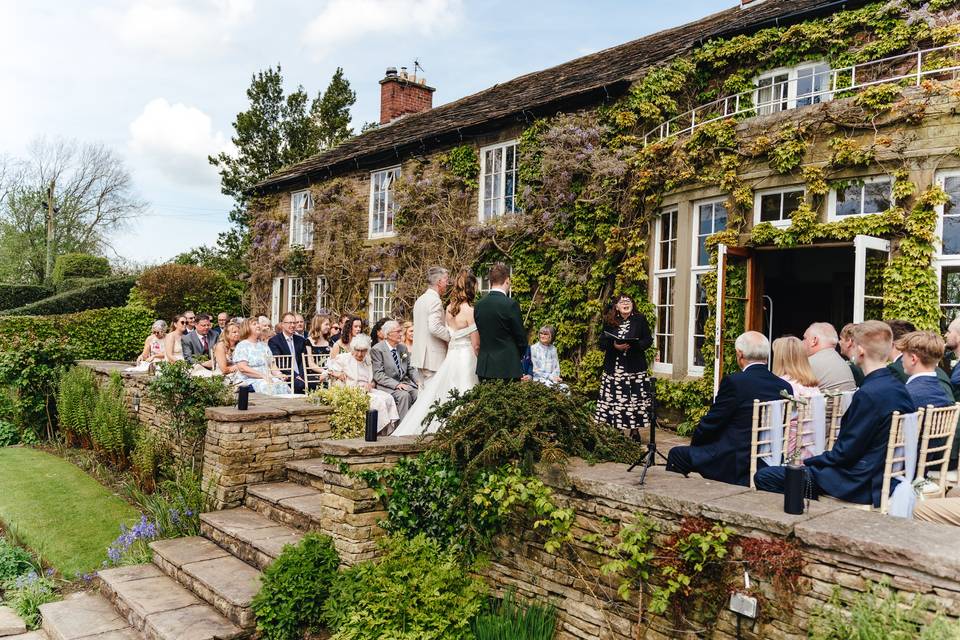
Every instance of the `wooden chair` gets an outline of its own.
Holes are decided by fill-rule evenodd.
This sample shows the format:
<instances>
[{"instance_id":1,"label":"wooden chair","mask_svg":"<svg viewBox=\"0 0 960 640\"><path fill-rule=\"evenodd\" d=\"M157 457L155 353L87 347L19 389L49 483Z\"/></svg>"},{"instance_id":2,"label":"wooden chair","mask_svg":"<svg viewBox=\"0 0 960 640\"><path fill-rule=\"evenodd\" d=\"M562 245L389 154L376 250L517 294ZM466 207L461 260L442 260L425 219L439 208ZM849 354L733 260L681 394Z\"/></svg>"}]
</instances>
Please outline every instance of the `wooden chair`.
<instances>
[{"instance_id":1,"label":"wooden chair","mask_svg":"<svg viewBox=\"0 0 960 640\"><path fill-rule=\"evenodd\" d=\"M880 513L887 514L889 509L890 493L893 477L900 474L904 471L907 461L907 448L906 435L903 425L903 421L907 414L901 414L895 411L892 415L886 457L883 470L883 478L881 494ZM924 408L917 411L919 425L923 426L924 414ZM917 442L912 444L916 446Z\"/></svg>"},{"instance_id":2,"label":"wooden chair","mask_svg":"<svg viewBox=\"0 0 960 640\"><path fill-rule=\"evenodd\" d=\"M944 498L948 487L946 478L950 455L954 439L957 422L960 415L960 402L950 406L935 408L931 406L926 407L922 426L917 478L927 478L936 477L936 482L929 479L924 483L923 494L925 498Z\"/></svg>"},{"instance_id":3,"label":"wooden chair","mask_svg":"<svg viewBox=\"0 0 960 640\"><path fill-rule=\"evenodd\" d=\"M329 354L313 354L308 352L303 354L301 369L306 387L308 391L326 385L328 379L326 371L327 362L329 358Z\"/></svg>"},{"instance_id":4,"label":"wooden chair","mask_svg":"<svg viewBox=\"0 0 960 640\"><path fill-rule=\"evenodd\" d=\"M843 400L845 394L851 394L855 392L827 392L827 406L826 410L827 416L827 434L825 450L831 450L839 433L842 417L845 412Z\"/></svg>"},{"instance_id":5,"label":"wooden chair","mask_svg":"<svg viewBox=\"0 0 960 640\"><path fill-rule=\"evenodd\" d=\"M789 399L762 402L754 399L752 421L750 459L750 474L749 479L750 487L755 489L754 476L757 470L759 460L770 455L776 437L783 438L782 443L785 450L786 444L785 439L792 415L792 404ZM776 406L780 407L781 417L777 424L769 424L772 415L771 410ZM782 463L782 451L781 458L774 461L775 466ZM773 432L779 431L779 437Z\"/></svg>"},{"instance_id":6,"label":"wooden chair","mask_svg":"<svg viewBox=\"0 0 960 640\"><path fill-rule=\"evenodd\" d=\"M815 443L815 434L813 413L811 403L808 399L791 397L791 416L788 422L784 438L783 456L785 462L793 460L799 461L804 449L808 447L812 448Z\"/></svg>"},{"instance_id":7,"label":"wooden chair","mask_svg":"<svg viewBox=\"0 0 960 640\"><path fill-rule=\"evenodd\" d=\"M272 357L271 370L279 371L286 379L285 383L289 388L289 394L295 394L293 363L294 356L290 355L278 355L274 354Z\"/></svg>"}]
</instances>

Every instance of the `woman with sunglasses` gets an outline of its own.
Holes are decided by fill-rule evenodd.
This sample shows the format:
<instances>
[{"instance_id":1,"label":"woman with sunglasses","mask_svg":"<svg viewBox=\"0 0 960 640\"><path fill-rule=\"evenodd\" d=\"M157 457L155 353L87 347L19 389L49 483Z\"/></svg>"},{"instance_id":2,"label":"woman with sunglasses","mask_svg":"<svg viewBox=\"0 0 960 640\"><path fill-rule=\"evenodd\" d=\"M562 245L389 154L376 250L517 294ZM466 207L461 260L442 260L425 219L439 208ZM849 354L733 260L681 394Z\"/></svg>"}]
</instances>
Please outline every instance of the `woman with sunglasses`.
<instances>
[{"instance_id":1,"label":"woman with sunglasses","mask_svg":"<svg viewBox=\"0 0 960 640\"><path fill-rule=\"evenodd\" d=\"M182 338L187 330L187 322L184 315L176 315L171 323L172 330L168 333L164 339L164 359L168 362L176 362L184 359L182 348Z\"/></svg>"},{"instance_id":2,"label":"woman with sunglasses","mask_svg":"<svg viewBox=\"0 0 960 640\"><path fill-rule=\"evenodd\" d=\"M599 421L620 429L636 440L640 439L639 429L643 426L649 426L651 405L649 390L650 382L647 371L646 351L652 345L653 341L647 320L637 309L632 299L627 295L620 294L610 306L604 316L604 326L598 344L604 352L604 367L595 418Z\"/></svg>"}]
</instances>

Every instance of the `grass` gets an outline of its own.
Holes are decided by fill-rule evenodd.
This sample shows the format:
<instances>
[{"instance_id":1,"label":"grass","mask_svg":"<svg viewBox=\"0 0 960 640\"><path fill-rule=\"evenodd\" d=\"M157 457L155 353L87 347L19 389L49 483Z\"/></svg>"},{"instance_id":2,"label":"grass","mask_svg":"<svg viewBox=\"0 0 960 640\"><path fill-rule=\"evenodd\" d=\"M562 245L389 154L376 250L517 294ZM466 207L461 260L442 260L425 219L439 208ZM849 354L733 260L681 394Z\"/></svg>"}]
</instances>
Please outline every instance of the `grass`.
<instances>
[{"instance_id":1,"label":"grass","mask_svg":"<svg viewBox=\"0 0 960 640\"><path fill-rule=\"evenodd\" d=\"M106 550L118 535L120 524L131 524L139 517L136 510L74 465L54 455L38 450L20 447L0 448L0 519L16 538L38 554L42 561L58 570L65 577L75 577L99 568L106 557Z\"/></svg>"}]
</instances>

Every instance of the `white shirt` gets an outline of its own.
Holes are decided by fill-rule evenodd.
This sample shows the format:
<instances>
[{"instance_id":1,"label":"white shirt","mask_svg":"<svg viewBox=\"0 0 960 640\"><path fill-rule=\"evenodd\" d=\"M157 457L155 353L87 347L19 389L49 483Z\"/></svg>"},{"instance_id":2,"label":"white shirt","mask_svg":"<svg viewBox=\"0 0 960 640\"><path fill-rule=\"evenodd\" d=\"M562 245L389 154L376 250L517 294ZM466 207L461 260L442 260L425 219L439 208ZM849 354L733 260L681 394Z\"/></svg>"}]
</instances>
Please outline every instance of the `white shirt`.
<instances>
[{"instance_id":1,"label":"white shirt","mask_svg":"<svg viewBox=\"0 0 960 640\"><path fill-rule=\"evenodd\" d=\"M935 371L931 371L927 372L922 372L916 373L910 376L905 384L908 384L917 378L922 377L932 377L936 378L937 376Z\"/></svg>"},{"instance_id":2,"label":"white shirt","mask_svg":"<svg viewBox=\"0 0 960 640\"><path fill-rule=\"evenodd\" d=\"M491 287L490 291L497 291L505 295L505 296L509 296L509 295L504 287L494 286L492 287Z\"/></svg>"},{"instance_id":3,"label":"white shirt","mask_svg":"<svg viewBox=\"0 0 960 640\"><path fill-rule=\"evenodd\" d=\"M762 362L752 362L748 364L742 369L744 371L749 368L753 366L757 366L758 365L766 367L766 363Z\"/></svg>"}]
</instances>

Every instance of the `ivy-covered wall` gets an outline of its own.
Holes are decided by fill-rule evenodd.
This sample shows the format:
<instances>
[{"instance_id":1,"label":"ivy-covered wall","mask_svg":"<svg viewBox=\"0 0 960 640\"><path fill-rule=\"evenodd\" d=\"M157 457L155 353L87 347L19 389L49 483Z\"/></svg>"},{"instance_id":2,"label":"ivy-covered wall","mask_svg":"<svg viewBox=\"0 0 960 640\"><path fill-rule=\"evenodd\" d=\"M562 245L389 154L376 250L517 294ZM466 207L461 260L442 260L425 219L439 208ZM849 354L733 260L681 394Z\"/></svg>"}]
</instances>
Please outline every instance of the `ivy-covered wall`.
<instances>
[{"instance_id":1,"label":"ivy-covered wall","mask_svg":"<svg viewBox=\"0 0 960 640\"><path fill-rule=\"evenodd\" d=\"M858 93L838 91L833 101L769 116L721 120L682 136L643 146L642 134L687 109L753 87L753 78L768 69L822 60L834 68L960 40L958 1L891 0L797 24L711 42L645 75L619 100L575 113L563 113L530 124L519 136L518 196L524 210L482 226L476 222L479 141L405 160L397 187L397 238L385 241L366 240L370 173L354 173L313 185L315 234L313 252L291 251L286 247L289 195L258 202L251 257L251 293L254 308L269 309L270 281L276 273L328 276L331 306L338 311L363 309L369 277L395 277L398 282L395 312L405 314L423 286L423 269L434 263L480 267L498 259L512 264L514 291L531 332L543 323L556 325L564 373L580 389L595 390L602 358L595 341L600 313L615 291L631 294L654 320L647 292L652 220L665 204L678 204L687 229L694 199L717 196L727 199L728 225L708 243L789 247L826 241L848 241L860 233L891 238L895 256L881 274L885 286L884 315L911 318L918 326L935 329L939 319L936 273L930 268L936 247L936 208L945 198L933 182L936 170L960 165L955 139L960 135L960 87L935 77L915 88L882 84ZM827 223L825 213L829 191L859 177L879 174L895 176L893 207L887 212ZM808 195L787 229L752 224L755 189L786 184L803 185ZM663 382L660 401L695 417L710 396L710 366L704 380ZM687 262L678 264L674 334L685 342L690 282ZM727 304L725 334L734 337L744 323L742 308ZM707 339L703 355L706 363L713 362L713 341ZM706 279L710 308L715 289ZM679 245L689 245L689 235L680 235ZM684 366L674 367L675 377L683 377ZM712 317L705 335L712 335Z\"/></svg>"}]
</instances>

